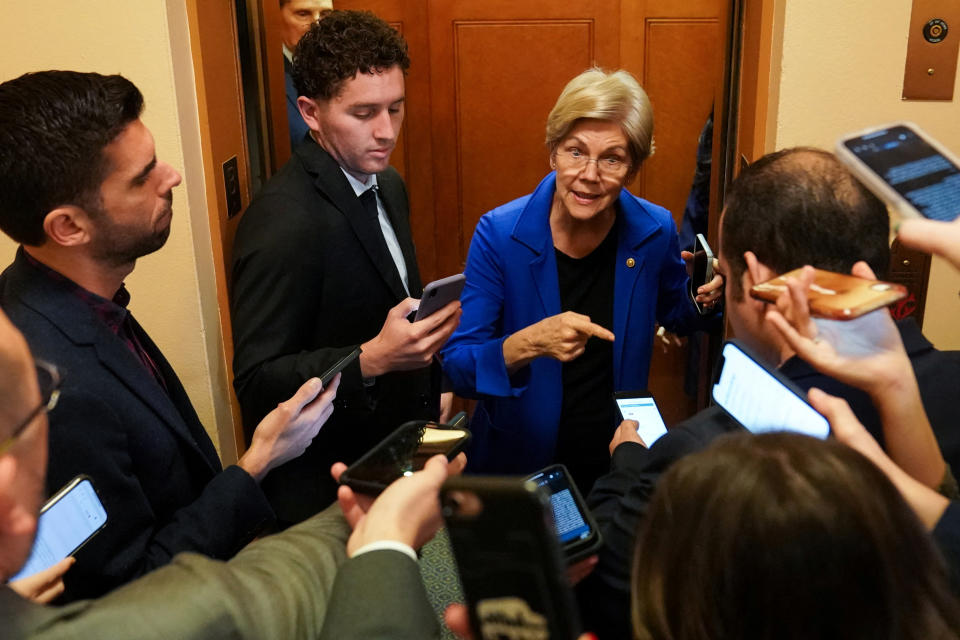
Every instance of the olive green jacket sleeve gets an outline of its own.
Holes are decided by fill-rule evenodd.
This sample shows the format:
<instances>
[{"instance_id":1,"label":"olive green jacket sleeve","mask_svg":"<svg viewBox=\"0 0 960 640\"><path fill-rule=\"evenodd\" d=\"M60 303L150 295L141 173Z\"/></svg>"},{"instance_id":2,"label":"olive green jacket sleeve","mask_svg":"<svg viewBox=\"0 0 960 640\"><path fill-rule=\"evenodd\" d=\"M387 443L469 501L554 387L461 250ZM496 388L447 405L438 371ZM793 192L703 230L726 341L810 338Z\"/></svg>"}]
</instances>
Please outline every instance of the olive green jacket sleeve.
<instances>
[{"instance_id":1,"label":"olive green jacket sleeve","mask_svg":"<svg viewBox=\"0 0 960 640\"><path fill-rule=\"evenodd\" d=\"M392 550L379 550L362 554L347 561L339 571L328 606L328 612L321 636L321 640L423 640L439 637L439 624L429 601L417 563L401 552Z\"/></svg>"},{"instance_id":2,"label":"olive green jacket sleeve","mask_svg":"<svg viewBox=\"0 0 960 640\"><path fill-rule=\"evenodd\" d=\"M350 530L336 505L293 528L250 544L227 563L192 554L180 554L169 564L99 599L74 603L65 607L44 607L25 601L7 587L0 588L0 617L4 638L59 639L208 639L292 640L319 637L337 570L345 559L345 543Z\"/></svg>"}]
</instances>

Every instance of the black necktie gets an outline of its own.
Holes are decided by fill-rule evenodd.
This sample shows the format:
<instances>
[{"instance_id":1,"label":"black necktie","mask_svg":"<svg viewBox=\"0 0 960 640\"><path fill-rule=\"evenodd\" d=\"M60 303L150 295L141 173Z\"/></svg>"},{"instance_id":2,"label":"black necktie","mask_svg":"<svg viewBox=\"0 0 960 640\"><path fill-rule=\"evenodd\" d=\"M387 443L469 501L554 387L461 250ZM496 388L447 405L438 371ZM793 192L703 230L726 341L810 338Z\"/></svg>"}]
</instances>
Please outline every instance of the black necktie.
<instances>
[{"instance_id":1,"label":"black necktie","mask_svg":"<svg viewBox=\"0 0 960 640\"><path fill-rule=\"evenodd\" d=\"M376 197L377 186L374 186L362 193L359 198L366 212L374 219L378 219L378 211Z\"/></svg>"}]
</instances>

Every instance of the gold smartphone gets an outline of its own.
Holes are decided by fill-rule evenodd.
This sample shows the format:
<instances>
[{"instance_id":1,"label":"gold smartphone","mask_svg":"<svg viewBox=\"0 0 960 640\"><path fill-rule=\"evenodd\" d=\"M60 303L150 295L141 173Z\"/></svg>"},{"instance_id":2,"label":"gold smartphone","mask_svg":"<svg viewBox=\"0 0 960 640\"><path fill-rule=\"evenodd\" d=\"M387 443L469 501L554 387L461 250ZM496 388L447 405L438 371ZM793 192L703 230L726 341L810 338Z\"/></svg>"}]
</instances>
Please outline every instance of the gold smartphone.
<instances>
[{"instance_id":1,"label":"gold smartphone","mask_svg":"<svg viewBox=\"0 0 960 640\"><path fill-rule=\"evenodd\" d=\"M907 296L907 290L904 286L894 283L860 278L850 275L815 269L815 278L808 291L808 296L811 315L837 320L847 320L856 318L865 314L903 299ZM802 269L797 269L765 282L753 286L750 292L752 297L772 303L786 290L786 278L800 278Z\"/></svg>"}]
</instances>

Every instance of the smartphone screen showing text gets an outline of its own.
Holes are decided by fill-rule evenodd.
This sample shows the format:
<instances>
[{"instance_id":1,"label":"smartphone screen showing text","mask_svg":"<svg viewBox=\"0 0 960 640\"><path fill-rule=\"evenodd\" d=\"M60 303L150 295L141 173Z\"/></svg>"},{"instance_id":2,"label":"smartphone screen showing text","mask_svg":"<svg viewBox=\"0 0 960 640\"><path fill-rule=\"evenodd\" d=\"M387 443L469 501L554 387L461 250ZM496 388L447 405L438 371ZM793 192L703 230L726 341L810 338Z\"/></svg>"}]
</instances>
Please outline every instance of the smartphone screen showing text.
<instances>
[{"instance_id":1,"label":"smartphone screen showing text","mask_svg":"<svg viewBox=\"0 0 960 640\"><path fill-rule=\"evenodd\" d=\"M89 480L83 480L40 515L36 537L29 558L19 573L9 580L15 580L32 575L53 565L70 555L105 523L107 515Z\"/></svg>"},{"instance_id":2,"label":"smartphone screen showing text","mask_svg":"<svg viewBox=\"0 0 960 640\"><path fill-rule=\"evenodd\" d=\"M653 398L654 397L617 398L616 401L623 419L636 420L639 425L637 433L648 448L667 431L665 424Z\"/></svg>"},{"instance_id":3,"label":"smartphone screen showing text","mask_svg":"<svg viewBox=\"0 0 960 640\"><path fill-rule=\"evenodd\" d=\"M907 127L897 126L843 142L846 147L927 218L944 221L951 221L960 215L960 169Z\"/></svg>"},{"instance_id":4,"label":"smartphone screen showing text","mask_svg":"<svg viewBox=\"0 0 960 640\"><path fill-rule=\"evenodd\" d=\"M556 468L552 468L544 472L533 476L529 479L547 492L550 498L555 524L560 542L563 544L588 538L591 531L580 510L569 486L568 481L562 470Z\"/></svg>"},{"instance_id":5,"label":"smartphone screen showing text","mask_svg":"<svg viewBox=\"0 0 960 640\"><path fill-rule=\"evenodd\" d=\"M727 343L723 349L723 364L719 382L713 386L713 397L716 402L747 429L754 433L773 431L792 431L823 439L829 434L829 424L825 418L760 365L733 344Z\"/></svg>"}]
</instances>

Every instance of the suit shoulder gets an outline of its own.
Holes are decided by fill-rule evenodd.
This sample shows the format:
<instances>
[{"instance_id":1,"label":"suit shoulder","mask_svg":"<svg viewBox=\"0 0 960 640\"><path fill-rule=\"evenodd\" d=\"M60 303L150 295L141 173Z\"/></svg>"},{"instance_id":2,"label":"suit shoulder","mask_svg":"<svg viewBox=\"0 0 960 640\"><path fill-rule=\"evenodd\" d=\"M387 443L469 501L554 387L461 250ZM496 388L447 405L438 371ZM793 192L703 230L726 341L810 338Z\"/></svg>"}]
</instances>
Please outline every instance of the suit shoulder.
<instances>
[{"instance_id":1,"label":"suit shoulder","mask_svg":"<svg viewBox=\"0 0 960 640\"><path fill-rule=\"evenodd\" d=\"M624 195L621 201L625 215L629 218L637 216L643 216L653 220L662 226L666 226L671 228L675 228L675 224L671 212L666 208L639 197L624 190Z\"/></svg>"},{"instance_id":2,"label":"suit shoulder","mask_svg":"<svg viewBox=\"0 0 960 640\"><path fill-rule=\"evenodd\" d=\"M497 207L484 214L480 219L476 227L477 232L487 236L494 235L509 236L530 200L532 194L528 194Z\"/></svg>"}]
</instances>

